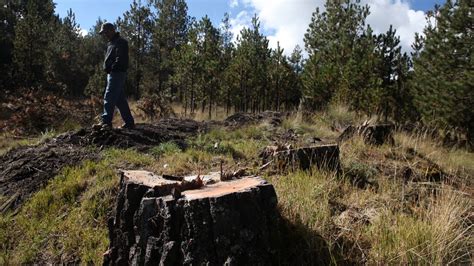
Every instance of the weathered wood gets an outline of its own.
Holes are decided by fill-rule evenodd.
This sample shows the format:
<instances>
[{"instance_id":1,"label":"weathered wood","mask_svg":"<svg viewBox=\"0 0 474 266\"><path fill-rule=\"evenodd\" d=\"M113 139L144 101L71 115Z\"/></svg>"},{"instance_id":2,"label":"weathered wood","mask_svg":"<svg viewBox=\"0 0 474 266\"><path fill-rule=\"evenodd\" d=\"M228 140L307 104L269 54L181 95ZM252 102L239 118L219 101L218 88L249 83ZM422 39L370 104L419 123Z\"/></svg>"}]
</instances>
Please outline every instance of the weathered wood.
<instances>
[{"instance_id":1,"label":"weathered wood","mask_svg":"<svg viewBox=\"0 0 474 266\"><path fill-rule=\"evenodd\" d=\"M322 169L337 171L340 169L339 148L337 144L329 144L327 145L321 145L298 148L293 148L290 146L286 147L282 146L268 146L261 154L265 168L267 167L269 162L272 162L271 165L279 170L295 170L299 169L304 170L308 170L314 167Z\"/></svg>"},{"instance_id":2,"label":"weathered wood","mask_svg":"<svg viewBox=\"0 0 474 266\"><path fill-rule=\"evenodd\" d=\"M376 125L364 125L356 127L352 126L347 127L343 132L338 138L338 142L346 141L351 138L355 135L359 135L363 137L365 143L375 145L379 145L386 144L394 145L393 132L395 128L393 124L378 124Z\"/></svg>"},{"instance_id":3,"label":"weathered wood","mask_svg":"<svg viewBox=\"0 0 474 266\"><path fill-rule=\"evenodd\" d=\"M225 264L248 265L267 265L271 263L274 242L270 240L272 230L277 227L277 198L273 187L261 178L253 177L217 183L197 188L189 189L183 186L183 182L167 180L147 172L130 172L123 172L116 208L116 215L109 223L110 248L104 260L104 264L111 265L131 264L136 265L221 265Z\"/></svg>"}]
</instances>

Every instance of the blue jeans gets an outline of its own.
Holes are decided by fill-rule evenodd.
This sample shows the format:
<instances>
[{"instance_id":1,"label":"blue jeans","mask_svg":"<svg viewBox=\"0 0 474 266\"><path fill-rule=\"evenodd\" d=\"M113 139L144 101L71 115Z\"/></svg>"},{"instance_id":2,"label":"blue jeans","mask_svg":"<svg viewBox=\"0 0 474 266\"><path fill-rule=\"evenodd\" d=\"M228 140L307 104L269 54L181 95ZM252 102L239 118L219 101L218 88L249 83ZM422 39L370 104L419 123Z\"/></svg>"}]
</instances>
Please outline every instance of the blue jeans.
<instances>
[{"instance_id":1,"label":"blue jeans","mask_svg":"<svg viewBox=\"0 0 474 266\"><path fill-rule=\"evenodd\" d=\"M134 120L130 111L130 109L126 99L124 90L126 78L126 72L114 72L107 75L107 85L106 90L104 96L104 111L102 115L102 119L103 123L108 124L112 124L115 107L119 109L122 118L127 125L134 125Z\"/></svg>"}]
</instances>

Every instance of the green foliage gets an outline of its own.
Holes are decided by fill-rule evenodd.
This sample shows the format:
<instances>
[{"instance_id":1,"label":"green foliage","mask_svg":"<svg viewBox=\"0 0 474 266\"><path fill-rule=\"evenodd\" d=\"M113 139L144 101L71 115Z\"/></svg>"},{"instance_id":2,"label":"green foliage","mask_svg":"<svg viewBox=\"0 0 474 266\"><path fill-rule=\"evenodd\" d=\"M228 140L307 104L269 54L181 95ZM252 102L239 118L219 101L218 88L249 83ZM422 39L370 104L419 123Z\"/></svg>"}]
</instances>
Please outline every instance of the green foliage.
<instances>
[{"instance_id":1,"label":"green foliage","mask_svg":"<svg viewBox=\"0 0 474 266\"><path fill-rule=\"evenodd\" d=\"M445 5L428 14L428 25L423 35L416 34L411 59L403 50L395 29L391 27L383 34L375 35L366 20L371 10L359 0L327 0L324 11L318 9L314 12L304 39L308 58L304 58L301 48L297 46L289 57L279 44L271 50L268 38L263 34L258 16L254 16L249 27L242 30L234 43L229 14L224 15L220 28L215 27L207 16L197 20L188 15L186 0L134 0L127 11L116 22L117 28L130 44L130 65L126 88L127 94L146 98L152 107L157 98L159 107L168 110L171 103L181 104L184 108L184 115L196 115L197 111L206 112L208 118L216 118L219 107L225 107L226 113L233 111L294 110L298 107L314 110L322 109L332 104L344 105L358 114L376 115L398 123L421 121L426 125L458 130L472 142L473 120L472 59L470 55L472 48L472 7L467 0L448 1ZM97 33L104 20L99 19L86 36L81 36L72 9L63 19L54 14L54 4L52 0L8 1L0 7L0 89L12 91L19 88L49 89L72 96L92 95L95 100L102 96L106 81L102 66L103 55L107 42Z\"/></svg>"},{"instance_id":2,"label":"green foliage","mask_svg":"<svg viewBox=\"0 0 474 266\"><path fill-rule=\"evenodd\" d=\"M161 94L164 96L171 96L176 92L170 81L170 77L174 72L173 63L174 59L172 55L175 50L179 50L186 43L188 30L190 19L186 12L188 8L185 0L152 0L152 7L158 11L154 16L154 23L152 31L152 37L150 50L149 69L150 71L145 78L150 82L144 85L147 86L146 91L153 93Z\"/></svg>"},{"instance_id":3,"label":"green foliage","mask_svg":"<svg viewBox=\"0 0 474 266\"><path fill-rule=\"evenodd\" d=\"M356 162L349 162L347 166L346 165L344 171L344 175L354 186L364 187L368 184L373 183L374 179L378 173L376 169L370 165L364 163Z\"/></svg>"},{"instance_id":4,"label":"green foliage","mask_svg":"<svg viewBox=\"0 0 474 266\"><path fill-rule=\"evenodd\" d=\"M269 67L269 74L268 81L271 86L267 89L270 95L274 95L269 100L271 109L278 111L282 109L290 110L296 106L299 102L300 96L300 85L298 73L301 62L301 58L296 46L293 57L294 62L290 63L288 58L284 55L284 51L278 43L276 49L271 52Z\"/></svg>"},{"instance_id":5,"label":"green foliage","mask_svg":"<svg viewBox=\"0 0 474 266\"><path fill-rule=\"evenodd\" d=\"M44 7L39 1L28 0L23 18L19 20L15 26L14 53L14 61L17 68L16 79L21 85L28 87L38 87L46 83L46 67L45 62L47 62L51 52L47 48L52 40L48 37L52 35L51 26L53 22L53 14L54 10L52 1L40 1L46 2Z\"/></svg>"},{"instance_id":6,"label":"green foliage","mask_svg":"<svg viewBox=\"0 0 474 266\"><path fill-rule=\"evenodd\" d=\"M90 29L88 34L82 38L82 44L81 49L83 56L81 57L82 61L82 66L89 76L87 84L85 87L84 94L90 96L102 96L104 92L106 84L106 78L105 74L103 70L103 60L104 52L106 49L106 43L103 37L99 35L100 27L105 21L99 18L94 26Z\"/></svg>"},{"instance_id":7,"label":"green foliage","mask_svg":"<svg viewBox=\"0 0 474 266\"><path fill-rule=\"evenodd\" d=\"M259 152L270 143L266 137L265 129L255 126L248 126L237 130L230 131L223 129L219 130L215 129L206 134L200 135L191 141L189 142L189 146L195 150L204 151L209 154L218 155L229 156L236 160L248 158L246 159L256 158Z\"/></svg>"},{"instance_id":8,"label":"green foliage","mask_svg":"<svg viewBox=\"0 0 474 266\"><path fill-rule=\"evenodd\" d=\"M106 44L105 40L99 33L101 26L105 21L99 18L96 23L91 29L87 36L85 36L83 40L83 44L84 54L86 55L83 59L85 67L89 74L88 82L85 88L84 94L90 96L102 97L105 91L106 83L106 76L103 69L103 55L106 48Z\"/></svg>"},{"instance_id":9,"label":"green foliage","mask_svg":"<svg viewBox=\"0 0 474 266\"><path fill-rule=\"evenodd\" d=\"M105 91L106 85L106 78L103 70L102 63L100 63L95 66L94 70L93 75L89 78L88 83L85 89L85 94L89 96L94 96L98 97L103 95Z\"/></svg>"},{"instance_id":10,"label":"green foliage","mask_svg":"<svg viewBox=\"0 0 474 266\"><path fill-rule=\"evenodd\" d=\"M15 3L9 1L7 3L0 5L0 73L3 73L0 77L0 91L6 90L10 86L12 82L11 78L12 72L11 65L13 61L13 52L14 30L16 22L15 11L16 7Z\"/></svg>"},{"instance_id":11,"label":"green foliage","mask_svg":"<svg viewBox=\"0 0 474 266\"><path fill-rule=\"evenodd\" d=\"M129 41L130 57L130 64L128 72L129 73L127 81L129 85L127 88L134 88L130 91L138 98L140 98L143 84L143 74L145 70L146 62L146 52L150 46L152 34L152 29L154 25L149 0L146 5L142 5L142 0L134 1L130 6L130 9L123 14L123 21L120 17L117 22L120 31L123 37Z\"/></svg>"},{"instance_id":12,"label":"green foliage","mask_svg":"<svg viewBox=\"0 0 474 266\"><path fill-rule=\"evenodd\" d=\"M388 116L399 122L408 120L414 118L412 95L407 85L411 66L412 68L411 59L406 53L402 53L402 48L400 45L400 39L396 34L396 32L391 25L389 29L385 34L378 35L376 40L377 44L377 49L376 53L380 60L377 72L382 81L381 103L378 107L379 113L384 116L387 121Z\"/></svg>"},{"instance_id":13,"label":"green foliage","mask_svg":"<svg viewBox=\"0 0 474 266\"><path fill-rule=\"evenodd\" d=\"M174 54L176 71L172 79L177 89L180 100L184 102L185 114L189 111L193 115L199 104L201 105L202 113L208 107L208 117L211 118L213 107L220 98L220 85L219 81L221 73L221 68L220 64L221 54L220 48L221 38L218 29L213 26L209 18L205 16L198 22L194 22L190 25L188 36L190 41L183 45L180 50L175 50Z\"/></svg>"},{"instance_id":14,"label":"green foliage","mask_svg":"<svg viewBox=\"0 0 474 266\"><path fill-rule=\"evenodd\" d=\"M235 149L232 141L228 141L226 140L222 141L220 137L212 137L212 134L208 135L200 135L194 140L190 144L191 147L197 150L201 150L214 155L228 155L235 159L243 158L244 156Z\"/></svg>"},{"instance_id":15,"label":"green foliage","mask_svg":"<svg viewBox=\"0 0 474 266\"><path fill-rule=\"evenodd\" d=\"M49 49L53 55L49 58L48 67L49 79L54 81L54 86L58 87L58 90L66 94L77 96L82 95L87 84L88 83L89 75L88 69L83 67L84 60L81 51L81 43L80 28L75 19L75 15L71 9L67 12L67 16L51 26L53 30L52 39Z\"/></svg>"},{"instance_id":16,"label":"green foliage","mask_svg":"<svg viewBox=\"0 0 474 266\"><path fill-rule=\"evenodd\" d=\"M443 6L438 8L427 16L428 25L424 31L423 48L418 47L414 63L415 70L412 84L414 91L415 105L421 114L421 118L426 124L443 128L456 128L467 134L468 142L474 143L474 89L474 76L472 52L473 48L473 37L472 30L474 9L470 0L448 0ZM416 45L420 46L420 39Z\"/></svg>"},{"instance_id":17,"label":"green foliage","mask_svg":"<svg viewBox=\"0 0 474 266\"><path fill-rule=\"evenodd\" d=\"M250 111L254 112L258 111L262 111L270 108L271 96L268 83L270 51L268 48L268 40L260 31L260 23L258 17L254 16L252 19L252 24L251 28L245 28L240 32L240 36L238 37L234 59L228 69L227 81L231 89L234 93L234 102L235 110L240 111Z\"/></svg>"},{"instance_id":18,"label":"green foliage","mask_svg":"<svg viewBox=\"0 0 474 266\"><path fill-rule=\"evenodd\" d=\"M305 36L305 45L309 55L303 74L303 93L306 106L311 110L323 108L330 102L345 103L350 105L354 108L368 113L375 112L374 108L378 103L378 97L379 81L374 71L378 60L374 57L375 46L370 26L366 26L365 20L369 14L369 7L360 5L360 1L346 0L338 0L336 1L327 1L325 5L325 11L321 12L318 7L313 14L311 22Z\"/></svg>"}]
</instances>

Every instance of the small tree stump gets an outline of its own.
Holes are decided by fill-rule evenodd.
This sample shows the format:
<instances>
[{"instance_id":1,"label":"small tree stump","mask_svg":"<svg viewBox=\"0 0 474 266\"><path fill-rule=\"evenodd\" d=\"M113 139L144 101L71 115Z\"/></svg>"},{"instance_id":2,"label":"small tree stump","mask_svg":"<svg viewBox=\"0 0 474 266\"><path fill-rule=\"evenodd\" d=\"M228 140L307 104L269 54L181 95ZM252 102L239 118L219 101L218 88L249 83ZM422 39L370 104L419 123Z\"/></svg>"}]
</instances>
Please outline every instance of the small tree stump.
<instances>
[{"instance_id":1,"label":"small tree stump","mask_svg":"<svg viewBox=\"0 0 474 266\"><path fill-rule=\"evenodd\" d=\"M321 169L336 171L340 170L340 160L339 155L340 153L338 145L334 144L330 144L326 145L321 145L298 148L284 148L282 149L274 147L283 147L281 146L269 146L260 154L263 158L263 163L265 164L272 161L273 167L282 170L288 169L293 170L301 169L302 170L308 170L314 167Z\"/></svg>"},{"instance_id":2,"label":"small tree stump","mask_svg":"<svg viewBox=\"0 0 474 266\"><path fill-rule=\"evenodd\" d=\"M394 144L393 132L395 127L391 124L380 124L376 125L364 125L356 127L352 126L347 127L343 132L338 138L338 142L346 141L351 138L355 135L359 135L363 137L365 144L380 145L387 143L391 145L395 145Z\"/></svg>"},{"instance_id":3,"label":"small tree stump","mask_svg":"<svg viewBox=\"0 0 474 266\"><path fill-rule=\"evenodd\" d=\"M193 182L167 180L147 172L139 171L129 171L123 173L120 184L120 191L117 199L116 214L109 222L110 249L104 259L104 264L111 265L131 264L136 265L221 265L225 264L248 265L270 265L273 253L272 231L277 228L277 197L273 187L261 178L255 177L217 183L200 187L189 187L182 182Z\"/></svg>"}]
</instances>

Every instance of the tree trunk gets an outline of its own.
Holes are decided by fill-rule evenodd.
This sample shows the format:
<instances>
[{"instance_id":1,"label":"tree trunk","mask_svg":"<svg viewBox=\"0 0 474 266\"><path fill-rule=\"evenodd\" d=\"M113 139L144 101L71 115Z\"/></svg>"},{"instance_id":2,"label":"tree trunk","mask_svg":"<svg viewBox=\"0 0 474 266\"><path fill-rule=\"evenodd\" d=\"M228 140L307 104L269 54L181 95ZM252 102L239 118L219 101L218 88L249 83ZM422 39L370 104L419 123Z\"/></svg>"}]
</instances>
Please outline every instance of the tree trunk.
<instances>
[{"instance_id":1,"label":"tree trunk","mask_svg":"<svg viewBox=\"0 0 474 266\"><path fill-rule=\"evenodd\" d=\"M212 88L209 93L209 103L208 118L211 119L212 117Z\"/></svg>"},{"instance_id":2,"label":"tree trunk","mask_svg":"<svg viewBox=\"0 0 474 266\"><path fill-rule=\"evenodd\" d=\"M194 75L191 74L191 103L190 112L192 116L195 112L195 98L194 81Z\"/></svg>"},{"instance_id":3,"label":"tree trunk","mask_svg":"<svg viewBox=\"0 0 474 266\"><path fill-rule=\"evenodd\" d=\"M115 217L109 220L110 249L105 255L104 264L109 265L217 265L229 264L242 265L270 265L274 252L274 232L278 230L277 198L273 186L262 179L255 177L217 183L203 186L200 177L190 181L174 181L165 179L143 171L129 171L122 173L119 194L117 200ZM181 178L172 178L176 180L184 180Z\"/></svg>"}]
</instances>

